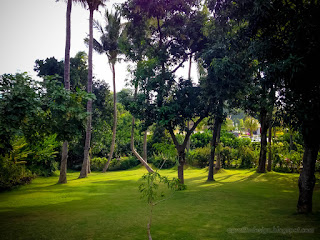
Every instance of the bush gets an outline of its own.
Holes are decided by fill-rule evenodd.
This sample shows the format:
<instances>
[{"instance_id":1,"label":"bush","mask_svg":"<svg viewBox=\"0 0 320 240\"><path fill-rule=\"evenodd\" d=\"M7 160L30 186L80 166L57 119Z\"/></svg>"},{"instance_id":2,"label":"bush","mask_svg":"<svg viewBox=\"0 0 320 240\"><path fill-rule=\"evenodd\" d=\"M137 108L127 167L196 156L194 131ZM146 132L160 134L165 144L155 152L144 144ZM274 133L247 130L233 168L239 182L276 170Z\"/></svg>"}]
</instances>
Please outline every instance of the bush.
<instances>
[{"instance_id":1,"label":"bush","mask_svg":"<svg viewBox=\"0 0 320 240\"><path fill-rule=\"evenodd\" d=\"M257 164L257 158L258 152L252 149L248 146L242 146L244 147L240 147L239 152L241 161L240 168L251 168Z\"/></svg>"},{"instance_id":2,"label":"bush","mask_svg":"<svg viewBox=\"0 0 320 240\"><path fill-rule=\"evenodd\" d=\"M210 142L212 138L212 133L210 131L206 131L202 133L200 133L200 132L192 134L191 137L191 148L201 148L207 146Z\"/></svg>"},{"instance_id":3,"label":"bush","mask_svg":"<svg viewBox=\"0 0 320 240\"><path fill-rule=\"evenodd\" d=\"M186 159L188 164L192 166L203 168L207 166L208 166L209 159L210 157L211 151L210 147L205 147L201 148L197 148L188 152Z\"/></svg>"},{"instance_id":4,"label":"bush","mask_svg":"<svg viewBox=\"0 0 320 240\"><path fill-rule=\"evenodd\" d=\"M32 145L28 145L29 153L27 160L27 167L34 173L39 176L51 176L57 169L58 171L58 164L55 160L56 156L58 153L57 148L60 147L60 143L56 140L56 134L45 137L38 142Z\"/></svg>"},{"instance_id":5,"label":"bush","mask_svg":"<svg viewBox=\"0 0 320 240\"><path fill-rule=\"evenodd\" d=\"M123 157L120 159L112 159L110 163L109 168L108 170L112 171L121 170L125 170L138 166L140 163L140 161L134 157L130 156L131 157ZM90 162L91 170L94 171L102 171L104 167L108 160L107 158L103 157L104 158L94 157L96 158L92 158Z\"/></svg>"},{"instance_id":6,"label":"bush","mask_svg":"<svg viewBox=\"0 0 320 240\"><path fill-rule=\"evenodd\" d=\"M0 191L2 191L11 189L16 186L29 183L35 177L25 166L22 162L18 163L16 163L12 162L9 158L5 157L0 157Z\"/></svg>"},{"instance_id":7,"label":"bush","mask_svg":"<svg viewBox=\"0 0 320 240\"><path fill-rule=\"evenodd\" d=\"M175 166L177 162L177 158L173 157L169 157L169 158L166 157L162 154L156 154L158 155L154 155L151 159L151 161L157 168L166 169L171 168Z\"/></svg>"},{"instance_id":8,"label":"bush","mask_svg":"<svg viewBox=\"0 0 320 240\"><path fill-rule=\"evenodd\" d=\"M227 167L226 166L230 167L231 163L232 155L232 148L228 147L222 147L221 151L220 152L221 163L223 168Z\"/></svg>"}]
</instances>

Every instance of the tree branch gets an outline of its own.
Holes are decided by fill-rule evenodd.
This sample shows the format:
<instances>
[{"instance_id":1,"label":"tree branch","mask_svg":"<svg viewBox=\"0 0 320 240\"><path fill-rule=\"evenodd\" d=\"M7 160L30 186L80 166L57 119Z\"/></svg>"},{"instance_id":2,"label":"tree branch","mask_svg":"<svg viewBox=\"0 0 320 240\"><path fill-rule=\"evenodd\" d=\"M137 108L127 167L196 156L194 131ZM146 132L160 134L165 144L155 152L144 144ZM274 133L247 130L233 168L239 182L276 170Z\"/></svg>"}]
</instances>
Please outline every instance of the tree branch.
<instances>
[{"instance_id":1,"label":"tree branch","mask_svg":"<svg viewBox=\"0 0 320 240\"><path fill-rule=\"evenodd\" d=\"M193 54L195 52L190 52L192 53L189 53L184 57L182 61L176 68L171 71L171 74L176 72L183 64L188 58L188 56Z\"/></svg>"},{"instance_id":2,"label":"tree branch","mask_svg":"<svg viewBox=\"0 0 320 240\"><path fill-rule=\"evenodd\" d=\"M188 140L193 131L195 130L198 125L203 119L205 117L201 116L196 122L195 121L193 127L189 130L188 130L183 143L182 146L184 148L186 147Z\"/></svg>"},{"instance_id":3,"label":"tree branch","mask_svg":"<svg viewBox=\"0 0 320 240\"><path fill-rule=\"evenodd\" d=\"M172 127L168 127L168 130L171 136L173 141L177 148L179 145L179 144L175 135L173 131Z\"/></svg>"}]
</instances>

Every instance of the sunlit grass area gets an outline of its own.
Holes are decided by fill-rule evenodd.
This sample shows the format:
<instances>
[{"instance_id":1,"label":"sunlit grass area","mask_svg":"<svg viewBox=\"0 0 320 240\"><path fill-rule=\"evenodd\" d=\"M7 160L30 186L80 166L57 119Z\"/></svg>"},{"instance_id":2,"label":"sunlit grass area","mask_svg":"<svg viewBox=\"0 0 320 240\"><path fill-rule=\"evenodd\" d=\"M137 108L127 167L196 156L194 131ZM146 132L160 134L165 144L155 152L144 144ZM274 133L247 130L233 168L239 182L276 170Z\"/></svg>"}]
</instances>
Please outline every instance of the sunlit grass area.
<instances>
[{"instance_id":1,"label":"sunlit grass area","mask_svg":"<svg viewBox=\"0 0 320 240\"><path fill-rule=\"evenodd\" d=\"M216 182L206 183L207 173L205 169L189 169L185 171L187 190L177 192L171 197L155 206L151 232L154 239L284 239L320 239L320 198L319 183L317 183L314 194L314 213L308 216L296 214L296 205L298 197L298 189L297 184L298 174L288 174L276 173L258 174L253 170L223 170L215 175ZM46 178L37 178L29 185L21 187L10 192L0 193L0 239L129 239L147 239L146 227L148 219L148 204L141 198L138 189L139 179L147 171L140 167L132 170L103 173L91 173L87 179L77 179L79 172L68 173L68 185L57 185L58 176ZM176 170L161 170L160 174L176 178ZM315 233L301 233L303 227ZM275 233L276 229L283 232L292 229L291 233Z\"/></svg>"}]
</instances>

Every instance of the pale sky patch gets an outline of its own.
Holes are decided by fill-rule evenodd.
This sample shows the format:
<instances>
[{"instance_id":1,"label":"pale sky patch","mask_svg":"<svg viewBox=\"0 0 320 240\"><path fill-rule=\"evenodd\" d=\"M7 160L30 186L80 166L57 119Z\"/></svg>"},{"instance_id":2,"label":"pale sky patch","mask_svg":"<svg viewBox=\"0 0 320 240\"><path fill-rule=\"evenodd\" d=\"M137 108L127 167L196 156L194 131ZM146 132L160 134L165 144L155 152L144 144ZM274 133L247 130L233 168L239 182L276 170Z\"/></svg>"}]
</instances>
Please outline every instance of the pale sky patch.
<instances>
[{"instance_id":1,"label":"pale sky patch","mask_svg":"<svg viewBox=\"0 0 320 240\"><path fill-rule=\"evenodd\" d=\"M0 75L5 73L28 72L28 74L35 77L37 73L33 71L36 59L45 59L53 56L59 60L64 60L65 38L66 4L63 0L59 2L52 0L0 0ZM77 52L82 51L89 52L83 40L87 35L89 31L89 12L78 4L73 4L71 16L71 56L73 57ZM109 67L106 54L100 55L95 52L93 56L94 74L96 78L106 81L112 89L112 74ZM116 70L117 92L125 87L125 80L128 76L127 67L127 63L121 62L116 65ZM99 8L100 12L95 12L93 17L104 24L103 20L104 8ZM179 70L177 74L187 78L188 70L187 72L188 63L185 63L185 69ZM123 2L125 0L107 1L107 8L111 9L113 4ZM193 64L192 74L194 79L197 79L196 74L196 66ZM93 36L99 40L99 36L96 31Z\"/></svg>"}]
</instances>

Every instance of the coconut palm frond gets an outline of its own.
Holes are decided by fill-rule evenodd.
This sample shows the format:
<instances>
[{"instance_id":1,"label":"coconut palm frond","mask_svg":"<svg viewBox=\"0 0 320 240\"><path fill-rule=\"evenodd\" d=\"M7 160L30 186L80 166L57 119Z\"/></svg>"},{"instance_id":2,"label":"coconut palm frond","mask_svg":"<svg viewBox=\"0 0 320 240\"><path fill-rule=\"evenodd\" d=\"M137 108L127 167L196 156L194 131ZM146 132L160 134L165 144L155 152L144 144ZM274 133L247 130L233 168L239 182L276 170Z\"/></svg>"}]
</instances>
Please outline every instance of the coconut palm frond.
<instances>
[{"instance_id":1,"label":"coconut palm frond","mask_svg":"<svg viewBox=\"0 0 320 240\"><path fill-rule=\"evenodd\" d=\"M104 53L103 45L102 45L95 39L93 39L93 49L100 54Z\"/></svg>"},{"instance_id":2,"label":"coconut palm frond","mask_svg":"<svg viewBox=\"0 0 320 240\"><path fill-rule=\"evenodd\" d=\"M93 23L94 28L98 30L100 33L100 34L104 35L105 34L103 28L98 20L94 20Z\"/></svg>"}]
</instances>

